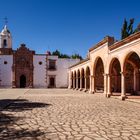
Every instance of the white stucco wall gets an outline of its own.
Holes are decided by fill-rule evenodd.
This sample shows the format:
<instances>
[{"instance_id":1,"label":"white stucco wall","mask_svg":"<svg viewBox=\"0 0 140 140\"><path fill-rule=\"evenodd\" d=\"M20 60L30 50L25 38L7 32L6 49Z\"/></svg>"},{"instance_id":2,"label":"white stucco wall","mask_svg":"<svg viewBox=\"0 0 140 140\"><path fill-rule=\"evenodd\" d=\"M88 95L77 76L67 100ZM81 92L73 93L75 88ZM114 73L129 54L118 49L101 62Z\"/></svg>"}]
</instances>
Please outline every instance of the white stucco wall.
<instances>
[{"instance_id":1,"label":"white stucco wall","mask_svg":"<svg viewBox=\"0 0 140 140\"><path fill-rule=\"evenodd\" d=\"M33 76L34 74L33 79L33 84L35 88L46 88L47 87L46 82L46 55L34 55L33 58L33 63L34 67ZM42 62L42 65L39 64L39 62Z\"/></svg>"},{"instance_id":2,"label":"white stucco wall","mask_svg":"<svg viewBox=\"0 0 140 140\"><path fill-rule=\"evenodd\" d=\"M0 81L1 79L0 86L3 87L12 87L12 69L13 59L13 55L0 55ZM4 61L7 61L7 64L4 64Z\"/></svg>"},{"instance_id":3,"label":"white stucco wall","mask_svg":"<svg viewBox=\"0 0 140 140\"><path fill-rule=\"evenodd\" d=\"M79 62L81 60L77 59L58 59L56 63L57 67L56 80L56 87L60 88L64 87L68 87L68 78L69 80L68 74L69 76L68 72L68 68L73 65Z\"/></svg>"}]
</instances>

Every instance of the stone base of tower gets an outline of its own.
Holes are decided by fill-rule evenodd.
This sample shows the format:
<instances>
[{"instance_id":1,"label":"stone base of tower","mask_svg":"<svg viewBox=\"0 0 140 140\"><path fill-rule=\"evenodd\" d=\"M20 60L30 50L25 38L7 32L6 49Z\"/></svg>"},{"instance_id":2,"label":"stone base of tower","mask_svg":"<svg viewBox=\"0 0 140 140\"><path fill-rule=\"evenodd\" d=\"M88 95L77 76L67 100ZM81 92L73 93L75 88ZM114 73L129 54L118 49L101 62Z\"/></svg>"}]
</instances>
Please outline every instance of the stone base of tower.
<instances>
[{"instance_id":1,"label":"stone base of tower","mask_svg":"<svg viewBox=\"0 0 140 140\"><path fill-rule=\"evenodd\" d=\"M12 48L0 48L0 54L3 55L9 55L13 54L13 52Z\"/></svg>"}]
</instances>

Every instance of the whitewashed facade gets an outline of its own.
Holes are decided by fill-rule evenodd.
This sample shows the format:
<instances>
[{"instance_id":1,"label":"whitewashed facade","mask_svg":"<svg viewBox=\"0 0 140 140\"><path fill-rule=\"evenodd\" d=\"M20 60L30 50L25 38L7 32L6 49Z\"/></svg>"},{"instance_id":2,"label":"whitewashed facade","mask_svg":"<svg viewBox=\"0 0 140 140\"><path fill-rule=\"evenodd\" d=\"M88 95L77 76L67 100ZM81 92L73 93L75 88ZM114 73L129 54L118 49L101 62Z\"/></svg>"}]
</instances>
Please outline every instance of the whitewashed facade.
<instances>
[{"instance_id":1,"label":"whitewashed facade","mask_svg":"<svg viewBox=\"0 0 140 140\"><path fill-rule=\"evenodd\" d=\"M0 86L1 88L6 87L21 88L25 87L36 88L64 88L68 87L68 68L73 65L80 61L79 59L61 59L57 57L59 56L55 56L48 54L36 54L35 51L31 50L28 49L25 44L21 44L21 45L17 50L13 50L12 47L12 37L10 32L7 27L8 26L5 26L0 34Z\"/></svg>"},{"instance_id":2,"label":"whitewashed facade","mask_svg":"<svg viewBox=\"0 0 140 140\"><path fill-rule=\"evenodd\" d=\"M12 55L0 55L0 85L3 87L12 87L12 71L13 57Z\"/></svg>"},{"instance_id":3,"label":"whitewashed facade","mask_svg":"<svg viewBox=\"0 0 140 140\"><path fill-rule=\"evenodd\" d=\"M33 83L34 87L38 87L36 88L41 87L47 87L46 80L46 55L34 55L33 58L34 69L33 72ZM41 63L43 64L40 64Z\"/></svg>"},{"instance_id":4,"label":"whitewashed facade","mask_svg":"<svg viewBox=\"0 0 140 140\"><path fill-rule=\"evenodd\" d=\"M63 88L61 87L65 88L63 87L68 87L68 77L69 79L68 74L68 68L76 63L77 63L79 62L78 58L77 60L71 59L58 59L56 64L57 66L56 81L56 87L58 87Z\"/></svg>"}]
</instances>

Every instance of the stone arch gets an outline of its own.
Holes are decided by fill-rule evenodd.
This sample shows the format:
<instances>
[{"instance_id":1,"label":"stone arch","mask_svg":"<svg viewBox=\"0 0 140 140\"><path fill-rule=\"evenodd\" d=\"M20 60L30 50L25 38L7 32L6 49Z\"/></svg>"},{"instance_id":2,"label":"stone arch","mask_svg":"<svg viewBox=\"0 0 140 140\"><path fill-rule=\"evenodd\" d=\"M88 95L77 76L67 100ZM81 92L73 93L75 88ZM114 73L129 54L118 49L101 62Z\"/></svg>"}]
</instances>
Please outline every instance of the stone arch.
<instances>
[{"instance_id":1,"label":"stone arch","mask_svg":"<svg viewBox=\"0 0 140 140\"><path fill-rule=\"evenodd\" d=\"M104 65L103 61L101 57L97 57L95 61L94 68L93 72L94 71L93 75L94 73L95 81L95 90L96 92L100 91L101 92L102 91L103 93L104 89L104 74L103 76L104 72Z\"/></svg>"},{"instance_id":2,"label":"stone arch","mask_svg":"<svg viewBox=\"0 0 140 140\"><path fill-rule=\"evenodd\" d=\"M110 83L110 88L111 92L116 92L114 93L119 92L120 94L121 90L121 65L119 59L118 61L118 57L117 59L116 57L112 59L110 65L109 64L109 69Z\"/></svg>"},{"instance_id":3,"label":"stone arch","mask_svg":"<svg viewBox=\"0 0 140 140\"><path fill-rule=\"evenodd\" d=\"M78 85L77 86L79 90L80 86L80 70L78 68L77 72L77 76L78 84L77 82Z\"/></svg>"},{"instance_id":4,"label":"stone arch","mask_svg":"<svg viewBox=\"0 0 140 140\"><path fill-rule=\"evenodd\" d=\"M82 89L86 88L85 87L85 72L83 67L81 70L81 75L82 81L81 79L82 83Z\"/></svg>"},{"instance_id":5,"label":"stone arch","mask_svg":"<svg viewBox=\"0 0 140 140\"><path fill-rule=\"evenodd\" d=\"M88 65L86 68L86 89L90 89L90 75L91 71L90 73L90 67Z\"/></svg>"},{"instance_id":6,"label":"stone arch","mask_svg":"<svg viewBox=\"0 0 140 140\"><path fill-rule=\"evenodd\" d=\"M138 54L136 52L132 51L126 55L123 67L123 71L125 80L125 92L128 93L134 94L138 94L140 90L140 58Z\"/></svg>"},{"instance_id":7,"label":"stone arch","mask_svg":"<svg viewBox=\"0 0 140 140\"><path fill-rule=\"evenodd\" d=\"M101 60L103 65L103 69L105 67L104 64L103 58L99 56L98 57L97 56L93 62L94 63L93 66L93 75L95 75L95 71L97 64L100 58ZM105 69L104 70L105 72Z\"/></svg>"}]
</instances>

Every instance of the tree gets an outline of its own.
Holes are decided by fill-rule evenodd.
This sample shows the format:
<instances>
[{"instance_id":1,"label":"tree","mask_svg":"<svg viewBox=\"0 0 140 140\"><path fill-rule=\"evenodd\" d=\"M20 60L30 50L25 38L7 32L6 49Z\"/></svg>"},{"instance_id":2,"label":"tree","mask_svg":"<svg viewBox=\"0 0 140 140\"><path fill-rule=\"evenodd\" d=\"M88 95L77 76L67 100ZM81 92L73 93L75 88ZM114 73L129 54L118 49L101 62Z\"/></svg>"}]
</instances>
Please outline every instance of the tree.
<instances>
[{"instance_id":1,"label":"tree","mask_svg":"<svg viewBox=\"0 0 140 140\"><path fill-rule=\"evenodd\" d=\"M128 36L127 29L127 22L125 18L122 29L121 30L121 39L123 39L127 37Z\"/></svg>"},{"instance_id":2,"label":"tree","mask_svg":"<svg viewBox=\"0 0 140 140\"><path fill-rule=\"evenodd\" d=\"M134 32L135 32L135 33L140 31L140 22L137 27Z\"/></svg>"},{"instance_id":3,"label":"tree","mask_svg":"<svg viewBox=\"0 0 140 140\"><path fill-rule=\"evenodd\" d=\"M78 54L74 54L70 57L74 59L78 59L82 60L83 59L82 56L81 56Z\"/></svg>"},{"instance_id":4,"label":"tree","mask_svg":"<svg viewBox=\"0 0 140 140\"><path fill-rule=\"evenodd\" d=\"M57 55L59 58L61 55L60 51L56 50L57 51L52 52L52 55Z\"/></svg>"},{"instance_id":5,"label":"tree","mask_svg":"<svg viewBox=\"0 0 140 140\"><path fill-rule=\"evenodd\" d=\"M70 58L70 56L66 54L62 54L60 51L56 50L57 51L52 52L52 55L57 55L59 59L60 58Z\"/></svg>"},{"instance_id":6,"label":"tree","mask_svg":"<svg viewBox=\"0 0 140 140\"><path fill-rule=\"evenodd\" d=\"M66 54L61 53L61 52L57 50L53 52L52 51L52 55L57 55L59 59L60 58L67 58L78 59L82 60L83 59L82 56L81 56L78 54L73 54L70 56Z\"/></svg>"},{"instance_id":7,"label":"tree","mask_svg":"<svg viewBox=\"0 0 140 140\"><path fill-rule=\"evenodd\" d=\"M123 39L129 36L134 33L133 26L134 22L134 18L131 18L129 22L129 26L128 23L125 18L123 25L123 26L121 30L121 39Z\"/></svg>"},{"instance_id":8,"label":"tree","mask_svg":"<svg viewBox=\"0 0 140 140\"><path fill-rule=\"evenodd\" d=\"M130 22L127 30L128 31L128 35L130 35L134 33L133 29L134 19L133 17L131 20L130 18Z\"/></svg>"},{"instance_id":9,"label":"tree","mask_svg":"<svg viewBox=\"0 0 140 140\"><path fill-rule=\"evenodd\" d=\"M70 56L66 54L61 54L60 58L70 58Z\"/></svg>"}]
</instances>

